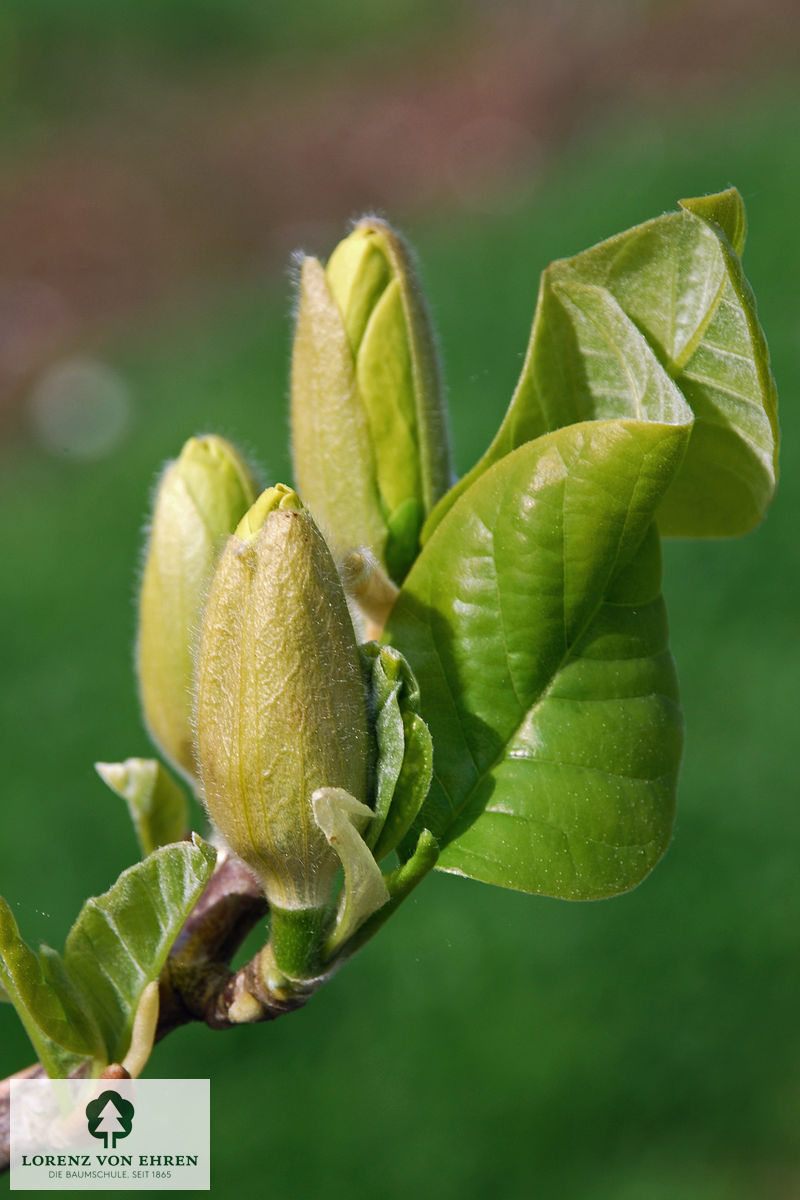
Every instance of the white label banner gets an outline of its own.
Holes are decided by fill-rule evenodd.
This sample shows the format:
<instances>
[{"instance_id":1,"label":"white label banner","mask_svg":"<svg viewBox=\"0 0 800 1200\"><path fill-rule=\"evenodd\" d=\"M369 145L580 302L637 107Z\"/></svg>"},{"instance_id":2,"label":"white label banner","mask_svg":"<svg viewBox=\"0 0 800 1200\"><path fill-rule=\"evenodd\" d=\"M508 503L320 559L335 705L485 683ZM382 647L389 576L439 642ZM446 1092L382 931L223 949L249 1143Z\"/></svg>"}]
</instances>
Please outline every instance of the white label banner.
<instances>
[{"instance_id":1,"label":"white label banner","mask_svg":"<svg viewBox=\"0 0 800 1200\"><path fill-rule=\"evenodd\" d=\"M210 1081L206 1079L88 1080L11 1079L10 1104L10 1190L210 1190Z\"/></svg>"}]
</instances>

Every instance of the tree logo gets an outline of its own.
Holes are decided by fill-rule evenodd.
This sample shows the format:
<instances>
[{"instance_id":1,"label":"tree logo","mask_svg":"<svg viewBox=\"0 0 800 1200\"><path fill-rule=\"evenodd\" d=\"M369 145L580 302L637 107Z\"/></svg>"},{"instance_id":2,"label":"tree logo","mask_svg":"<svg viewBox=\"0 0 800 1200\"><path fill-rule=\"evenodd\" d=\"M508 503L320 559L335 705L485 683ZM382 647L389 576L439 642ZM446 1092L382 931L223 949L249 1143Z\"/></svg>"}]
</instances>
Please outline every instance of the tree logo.
<instances>
[{"instance_id":1,"label":"tree logo","mask_svg":"<svg viewBox=\"0 0 800 1200\"><path fill-rule=\"evenodd\" d=\"M104 1139L105 1149L114 1149L118 1139L127 1137L133 1127L134 1105L114 1090L106 1090L86 1106L85 1114L87 1119L89 1133L95 1138Z\"/></svg>"}]
</instances>

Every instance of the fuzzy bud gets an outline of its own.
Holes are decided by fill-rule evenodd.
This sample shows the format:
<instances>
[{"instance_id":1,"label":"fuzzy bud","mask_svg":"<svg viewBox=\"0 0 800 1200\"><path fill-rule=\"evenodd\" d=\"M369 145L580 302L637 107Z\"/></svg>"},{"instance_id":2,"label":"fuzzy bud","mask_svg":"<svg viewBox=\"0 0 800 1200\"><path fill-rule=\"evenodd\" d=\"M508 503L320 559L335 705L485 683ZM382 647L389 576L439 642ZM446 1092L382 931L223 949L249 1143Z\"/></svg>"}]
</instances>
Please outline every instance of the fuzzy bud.
<instances>
[{"instance_id":1,"label":"fuzzy bud","mask_svg":"<svg viewBox=\"0 0 800 1200\"><path fill-rule=\"evenodd\" d=\"M311 799L319 788L342 788L363 805L367 797L369 746L364 685L352 623L335 565L323 537L294 492L280 484L265 491L242 520L220 558L205 611L198 660L196 707L197 750L206 804L211 819L232 848L258 876L273 910L273 931L280 911L295 914L298 922L312 925L330 899L339 860L315 818Z\"/></svg>"},{"instance_id":2,"label":"fuzzy bud","mask_svg":"<svg viewBox=\"0 0 800 1200\"><path fill-rule=\"evenodd\" d=\"M420 530L426 517L450 483L449 451L438 367L429 318L406 248L387 223L371 218L362 220L337 247L324 270L314 257L302 260L297 326L292 365L292 428L295 474L302 494L340 558L361 547L372 551L394 582L401 583L418 551Z\"/></svg>"},{"instance_id":3,"label":"fuzzy bud","mask_svg":"<svg viewBox=\"0 0 800 1200\"><path fill-rule=\"evenodd\" d=\"M195 647L202 609L218 556L225 541L254 500L255 488L247 468L233 447L218 436L190 438L178 458L167 465L158 484L142 580L136 660L144 718L153 739L172 764L192 779L196 773L193 745L192 710Z\"/></svg>"}]
</instances>

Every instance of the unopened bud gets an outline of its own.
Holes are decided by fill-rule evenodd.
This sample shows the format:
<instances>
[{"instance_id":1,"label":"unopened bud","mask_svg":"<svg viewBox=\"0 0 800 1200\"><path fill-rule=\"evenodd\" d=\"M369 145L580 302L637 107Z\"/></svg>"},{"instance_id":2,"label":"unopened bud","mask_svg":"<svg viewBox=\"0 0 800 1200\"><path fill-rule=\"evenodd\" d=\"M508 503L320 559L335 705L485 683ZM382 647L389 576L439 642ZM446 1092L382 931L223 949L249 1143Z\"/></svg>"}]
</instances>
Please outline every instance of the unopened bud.
<instances>
[{"instance_id":1,"label":"unopened bud","mask_svg":"<svg viewBox=\"0 0 800 1200\"><path fill-rule=\"evenodd\" d=\"M363 546L373 552L397 584L401 582L418 552L420 530L427 515L450 483L449 450L437 360L426 308L405 246L386 223L373 218L362 220L335 250L324 270L315 258L303 259L292 370L292 426L295 473L301 492L339 557Z\"/></svg>"},{"instance_id":2,"label":"unopened bud","mask_svg":"<svg viewBox=\"0 0 800 1200\"><path fill-rule=\"evenodd\" d=\"M273 909L273 930L279 910L294 915L299 937L307 937L329 902L339 859L314 817L312 797L319 788L342 788L363 805L366 799L369 750L365 695L354 632L336 567L320 531L293 491L281 485L267 490L244 517L220 558L206 606L198 658L196 712L197 747L205 799L210 817L234 852L256 872Z\"/></svg>"},{"instance_id":3,"label":"unopened bud","mask_svg":"<svg viewBox=\"0 0 800 1200\"><path fill-rule=\"evenodd\" d=\"M170 761L191 779L195 774L192 725L192 703L195 649L202 608L222 545L254 500L255 488L247 467L232 446L218 436L190 438L177 459L168 464L158 485L142 581L140 603L137 664L144 717L154 741Z\"/></svg>"}]
</instances>

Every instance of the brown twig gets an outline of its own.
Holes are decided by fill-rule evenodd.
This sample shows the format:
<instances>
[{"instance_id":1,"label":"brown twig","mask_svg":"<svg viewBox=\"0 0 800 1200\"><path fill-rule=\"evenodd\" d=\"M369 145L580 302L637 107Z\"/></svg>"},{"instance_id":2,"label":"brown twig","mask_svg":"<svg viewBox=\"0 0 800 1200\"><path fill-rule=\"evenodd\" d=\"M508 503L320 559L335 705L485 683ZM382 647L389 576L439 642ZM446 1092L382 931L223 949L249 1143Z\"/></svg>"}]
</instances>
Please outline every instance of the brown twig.
<instances>
[{"instance_id":1,"label":"brown twig","mask_svg":"<svg viewBox=\"0 0 800 1200\"><path fill-rule=\"evenodd\" d=\"M160 980L160 1008L157 1037L161 1038L179 1026L195 1020L204 1022L212 1028L228 1028L238 1024L270 1020L303 1006L309 993L271 989L260 967L260 954L234 973L229 968L231 959L250 931L267 912L267 904L259 884L245 864L226 851L222 851L212 878L184 926L173 948Z\"/></svg>"}]
</instances>

